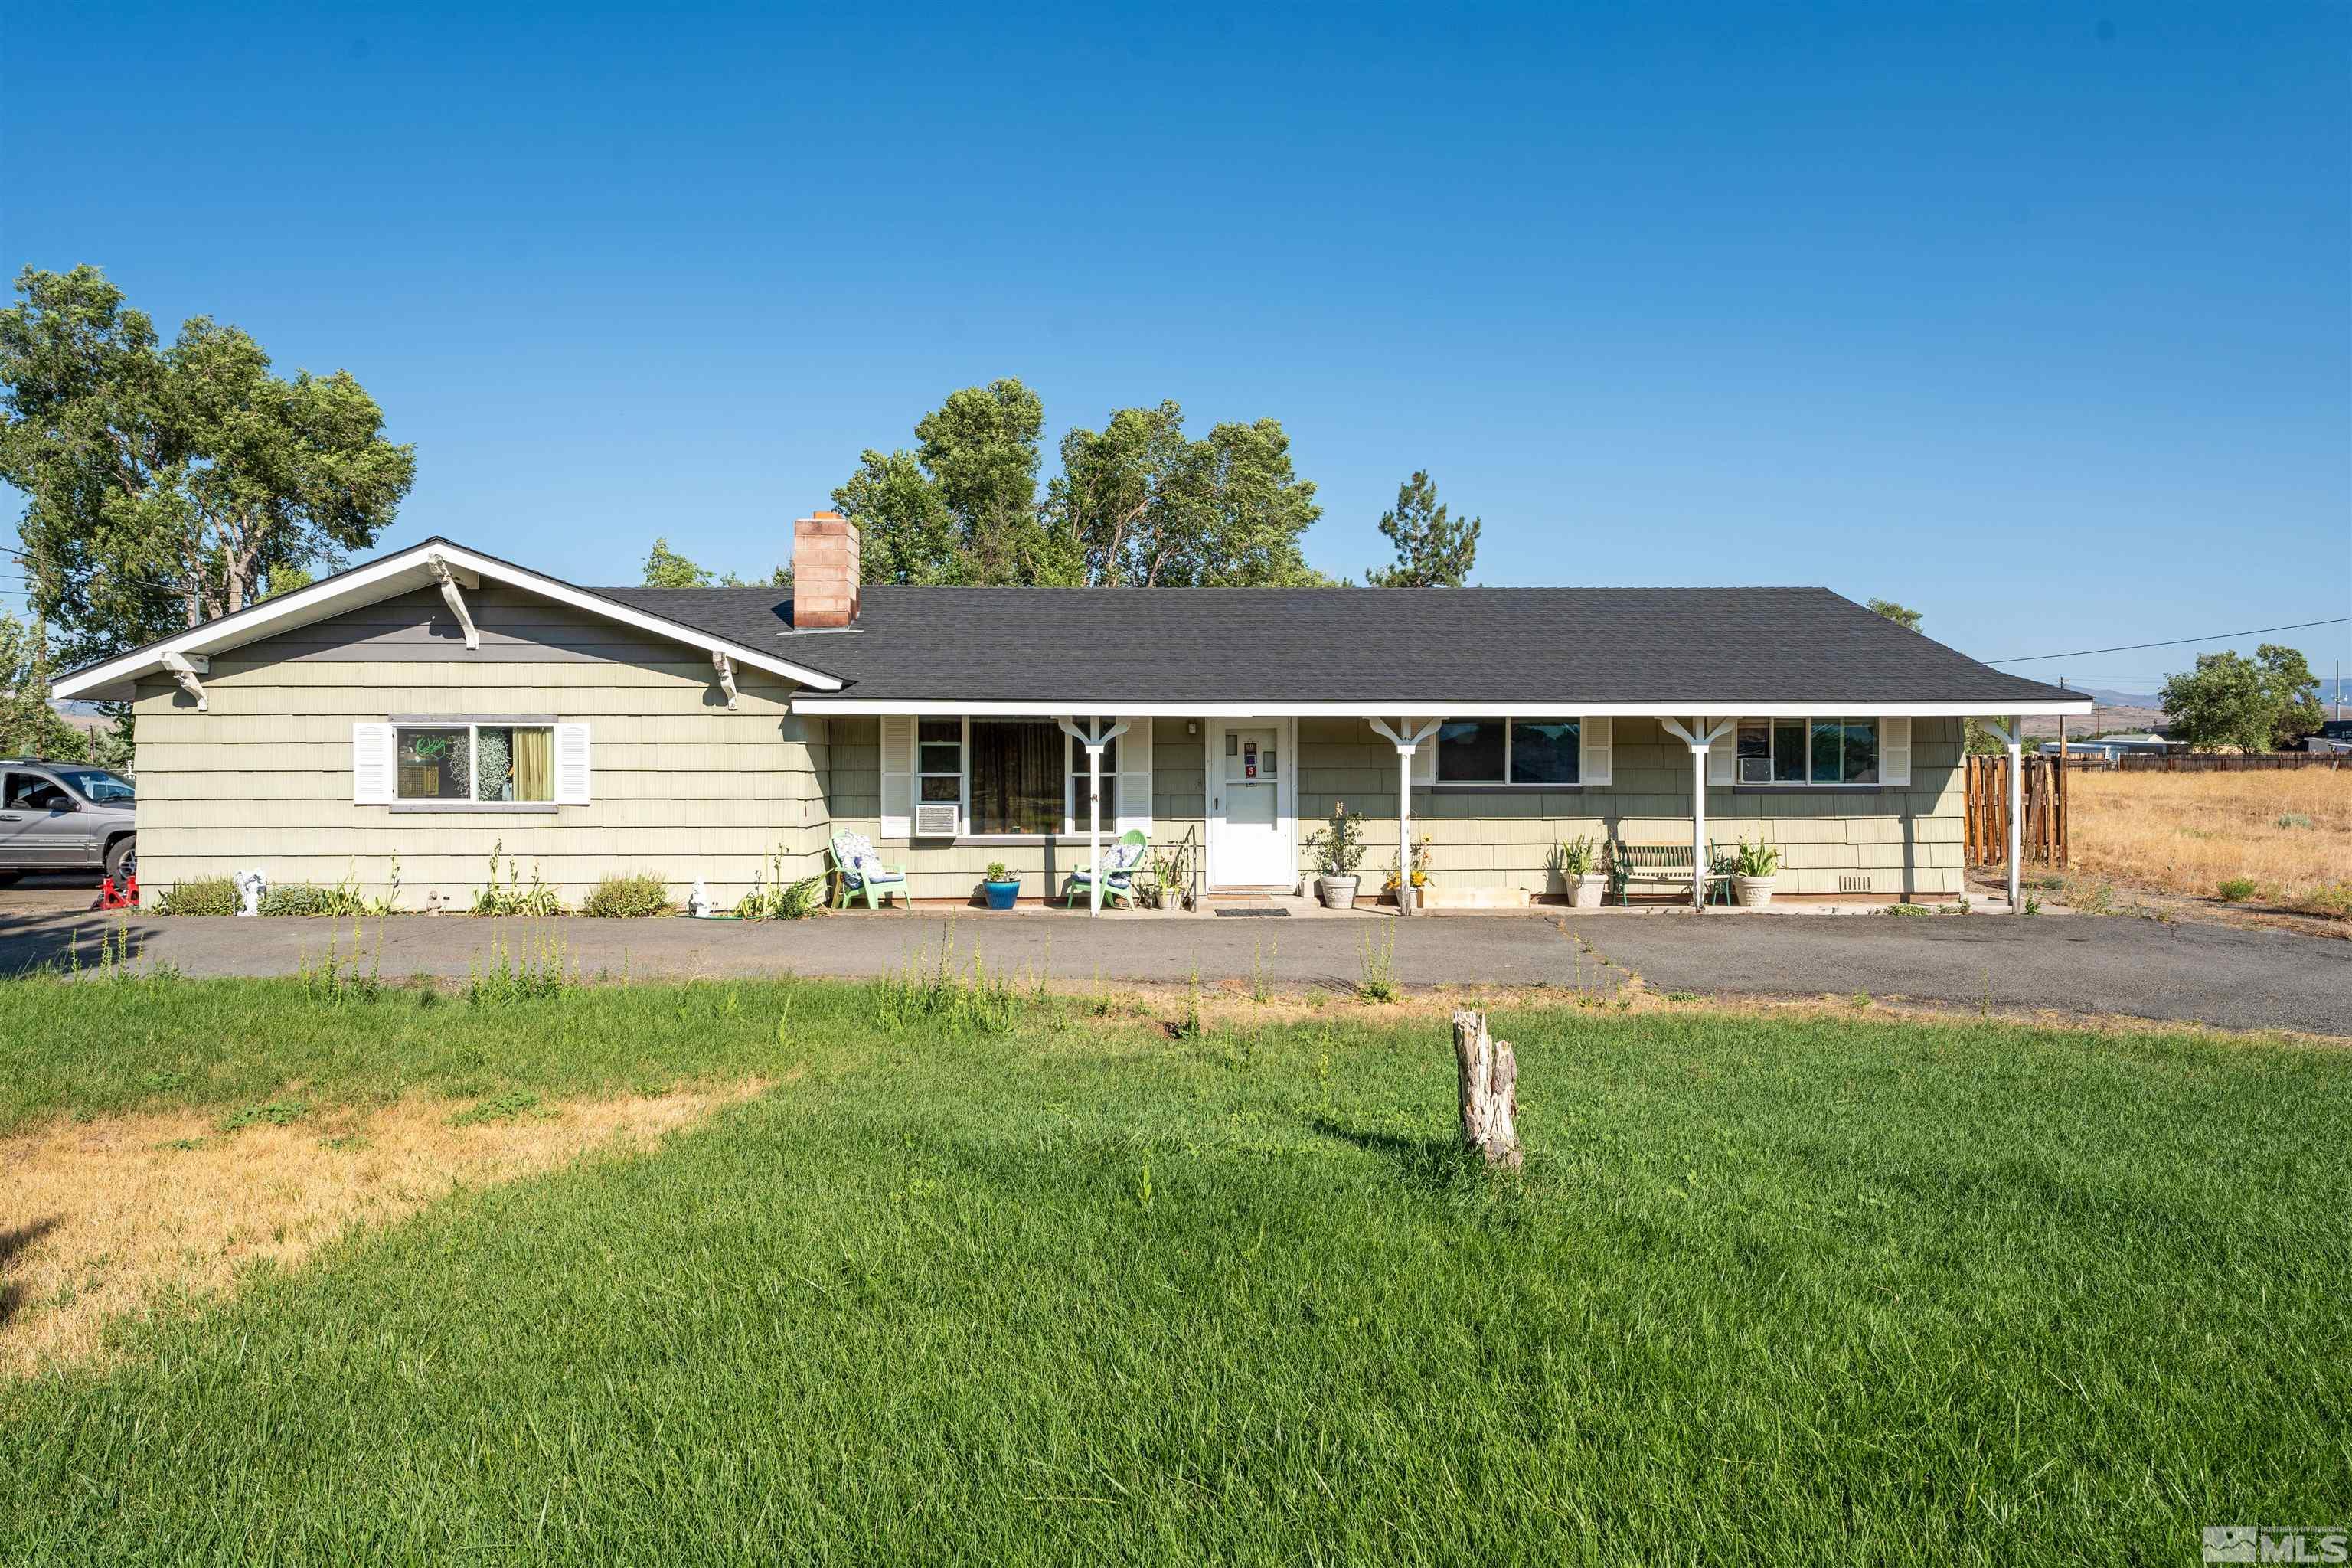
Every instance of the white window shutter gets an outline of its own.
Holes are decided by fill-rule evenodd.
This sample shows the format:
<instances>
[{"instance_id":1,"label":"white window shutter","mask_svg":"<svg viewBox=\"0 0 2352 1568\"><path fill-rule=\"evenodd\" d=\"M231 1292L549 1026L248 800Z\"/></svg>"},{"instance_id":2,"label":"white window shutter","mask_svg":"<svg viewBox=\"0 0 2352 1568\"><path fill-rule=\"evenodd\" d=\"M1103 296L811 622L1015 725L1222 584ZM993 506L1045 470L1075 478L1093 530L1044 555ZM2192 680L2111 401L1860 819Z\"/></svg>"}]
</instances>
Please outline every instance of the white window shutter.
<instances>
[{"instance_id":1,"label":"white window shutter","mask_svg":"<svg viewBox=\"0 0 2352 1568\"><path fill-rule=\"evenodd\" d=\"M393 801L394 787L394 726L385 722L355 722L352 727L353 803L361 805L388 805Z\"/></svg>"},{"instance_id":2,"label":"white window shutter","mask_svg":"<svg viewBox=\"0 0 2352 1568\"><path fill-rule=\"evenodd\" d=\"M1729 786L1735 783L1735 770L1738 747L1738 734L1736 727L1708 746L1706 770L1707 782L1710 786Z\"/></svg>"},{"instance_id":3,"label":"white window shutter","mask_svg":"<svg viewBox=\"0 0 2352 1568\"><path fill-rule=\"evenodd\" d=\"M557 723L553 728L555 803L562 805L589 805L592 797L592 756L590 726L584 723Z\"/></svg>"},{"instance_id":4,"label":"white window shutter","mask_svg":"<svg viewBox=\"0 0 2352 1568\"><path fill-rule=\"evenodd\" d=\"M1880 757L1880 780L1884 784L1906 785L1911 784L1912 720L1906 716L1884 716L1879 721Z\"/></svg>"},{"instance_id":5,"label":"white window shutter","mask_svg":"<svg viewBox=\"0 0 2352 1568\"><path fill-rule=\"evenodd\" d=\"M1436 783L1437 733L1433 731L1417 745L1412 756L1412 781L1415 787L1432 786Z\"/></svg>"},{"instance_id":6,"label":"white window shutter","mask_svg":"<svg viewBox=\"0 0 2352 1568\"><path fill-rule=\"evenodd\" d=\"M1580 717L1580 729L1581 753L1580 782L1586 785L1609 785L1612 784L1613 720L1611 716L1587 716Z\"/></svg>"},{"instance_id":7,"label":"white window shutter","mask_svg":"<svg viewBox=\"0 0 2352 1568\"><path fill-rule=\"evenodd\" d=\"M880 836L884 840L901 841L911 838L915 719L909 716L885 715L880 718Z\"/></svg>"},{"instance_id":8,"label":"white window shutter","mask_svg":"<svg viewBox=\"0 0 2352 1568\"><path fill-rule=\"evenodd\" d=\"M1115 830L1121 833L1139 829L1149 837L1152 830L1152 717L1136 716L1128 719L1129 728L1118 739L1118 772L1117 775ZM1079 759L1083 761L1083 748L1078 749Z\"/></svg>"}]
</instances>

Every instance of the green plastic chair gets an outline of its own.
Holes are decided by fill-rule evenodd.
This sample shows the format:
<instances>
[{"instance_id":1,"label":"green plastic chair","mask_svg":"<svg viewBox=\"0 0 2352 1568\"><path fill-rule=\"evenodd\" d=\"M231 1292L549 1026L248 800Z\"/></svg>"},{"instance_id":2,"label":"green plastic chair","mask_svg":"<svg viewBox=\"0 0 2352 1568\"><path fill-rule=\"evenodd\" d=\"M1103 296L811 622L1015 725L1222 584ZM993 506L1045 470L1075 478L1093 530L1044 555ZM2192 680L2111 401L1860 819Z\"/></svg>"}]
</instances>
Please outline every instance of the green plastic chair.
<instances>
[{"instance_id":1,"label":"green plastic chair","mask_svg":"<svg viewBox=\"0 0 2352 1568\"><path fill-rule=\"evenodd\" d=\"M1103 903L1108 908L1116 900L1124 900L1130 910L1138 907L1131 879L1145 859L1149 838L1140 829L1131 829L1120 837L1106 857L1106 868L1103 884ZM1087 894L1093 881L1094 868L1088 866L1073 872L1066 900L1066 908L1073 907Z\"/></svg>"},{"instance_id":2,"label":"green plastic chair","mask_svg":"<svg viewBox=\"0 0 2352 1568\"><path fill-rule=\"evenodd\" d=\"M826 850L835 876L835 895L833 908L847 908L853 897L862 894L870 909L880 909L879 896L894 892L902 902L908 900L906 868L886 866L880 862L870 841L864 835L844 831L831 835Z\"/></svg>"}]
</instances>

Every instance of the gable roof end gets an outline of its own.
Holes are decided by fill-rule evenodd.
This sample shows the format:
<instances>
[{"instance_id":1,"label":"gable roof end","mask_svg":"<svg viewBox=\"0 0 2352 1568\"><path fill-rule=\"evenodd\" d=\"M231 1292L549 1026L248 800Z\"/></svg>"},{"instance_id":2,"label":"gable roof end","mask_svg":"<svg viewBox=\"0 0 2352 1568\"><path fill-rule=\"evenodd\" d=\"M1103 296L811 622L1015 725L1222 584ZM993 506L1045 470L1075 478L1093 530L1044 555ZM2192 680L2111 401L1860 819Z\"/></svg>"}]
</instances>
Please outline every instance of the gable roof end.
<instances>
[{"instance_id":1,"label":"gable roof end","mask_svg":"<svg viewBox=\"0 0 2352 1568\"><path fill-rule=\"evenodd\" d=\"M845 682L829 672L778 657L773 651L641 605L629 604L598 590L583 588L437 537L131 651L68 672L53 681L52 693L58 700L128 700L138 679L166 668L166 657L210 656L306 626L408 592L439 584L436 558L462 578L498 581L601 617L709 652L722 653L742 666L772 672L814 690L839 690Z\"/></svg>"}]
</instances>

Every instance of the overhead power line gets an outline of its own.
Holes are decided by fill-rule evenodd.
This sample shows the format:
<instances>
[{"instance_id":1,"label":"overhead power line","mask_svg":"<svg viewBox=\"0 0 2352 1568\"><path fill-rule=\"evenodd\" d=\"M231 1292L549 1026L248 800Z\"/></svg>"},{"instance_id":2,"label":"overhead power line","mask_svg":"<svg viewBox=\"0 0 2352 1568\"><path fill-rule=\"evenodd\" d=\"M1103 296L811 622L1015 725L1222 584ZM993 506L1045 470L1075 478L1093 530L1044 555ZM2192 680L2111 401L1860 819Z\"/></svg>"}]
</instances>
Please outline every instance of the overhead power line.
<instances>
[{"instance_id":1,"label":"overhead power line","mask_svg":"<svg viewBox=\"0 0 2352 1568\"><path fill-rule=\"evenodd\" d=\"M2198 637L2189 637L2095 649L2011 658L1981 661L1990 664L2038 661L2200 643L2221 642L2268 633L2352 623L2352 616Z\"/></svg>"}]
</instances>

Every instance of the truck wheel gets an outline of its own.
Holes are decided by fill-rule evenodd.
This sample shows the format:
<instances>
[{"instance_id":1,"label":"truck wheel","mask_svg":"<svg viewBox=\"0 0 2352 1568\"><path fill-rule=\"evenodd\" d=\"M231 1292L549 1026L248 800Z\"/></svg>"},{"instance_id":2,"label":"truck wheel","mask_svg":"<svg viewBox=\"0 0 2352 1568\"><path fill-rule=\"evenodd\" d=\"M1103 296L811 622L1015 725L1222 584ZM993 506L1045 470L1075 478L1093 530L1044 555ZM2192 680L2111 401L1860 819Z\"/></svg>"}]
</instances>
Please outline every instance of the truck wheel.
<instances>
[{"instance_id":1,"label":"truck wheel","mask_svg":"<svg viewBox=\"0 0 2352 1568\"><path fill-rule=\"evenodd\" d=\"M135 870L135 835L121 837L109 843L104 854L104 875L120 884L130 871Z\"/></svg>"}]
</instances>

